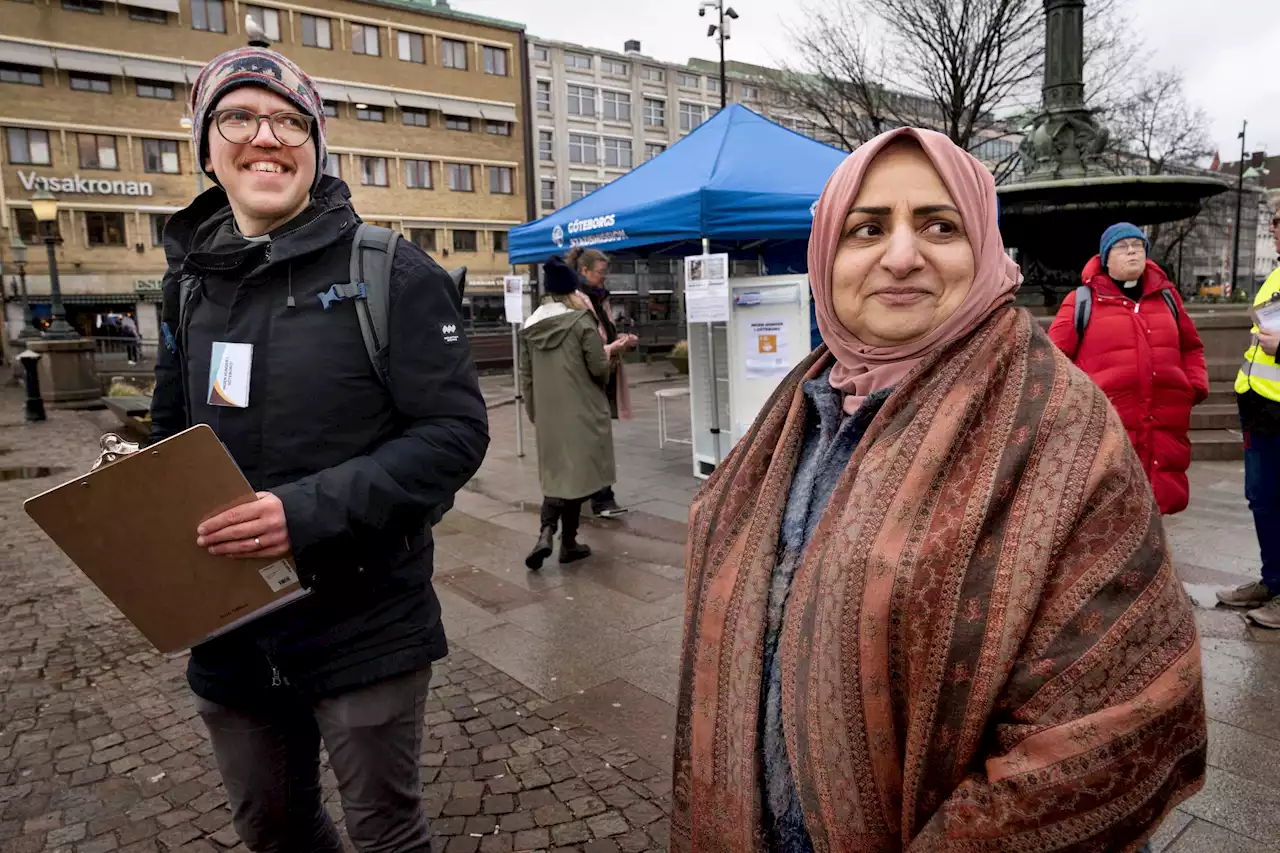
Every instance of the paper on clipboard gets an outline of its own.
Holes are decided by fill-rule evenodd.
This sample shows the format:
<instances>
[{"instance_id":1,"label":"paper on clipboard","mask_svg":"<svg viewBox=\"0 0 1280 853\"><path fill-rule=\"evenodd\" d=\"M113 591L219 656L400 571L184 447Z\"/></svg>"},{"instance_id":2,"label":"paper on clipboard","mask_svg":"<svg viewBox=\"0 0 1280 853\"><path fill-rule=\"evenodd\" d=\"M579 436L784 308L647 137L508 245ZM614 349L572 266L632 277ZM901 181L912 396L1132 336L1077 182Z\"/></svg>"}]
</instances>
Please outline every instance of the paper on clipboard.
<instances>
[{"instance_id":1,"label":"paper on clipboard","mask_svg":"<svg viewBox=\"0 0 1280 853\"><path fill-rule=\"evenodd\" d=\"M1260 330L1271 333L1280 332L1280 301L1274 300L1263 304L1251 307L1250 314L1255 324Z\"/></svg>"},{"instance_id":2,"label":"paper on clipboard","mask_svg":"<svg viewBox=\"0 0 1280 853\"><path fill-rule=\"evenodd\" d=\"M241 560L213 556L196 544L196 528L202 522L230 508L256 499L254 490L211 429L202 424L32 498L24 504L25 511L122 613L163 653L179 651L225 633L276 610L308 594L301 586L291 561L272 558Z\"/></svg>"}]
</instances>

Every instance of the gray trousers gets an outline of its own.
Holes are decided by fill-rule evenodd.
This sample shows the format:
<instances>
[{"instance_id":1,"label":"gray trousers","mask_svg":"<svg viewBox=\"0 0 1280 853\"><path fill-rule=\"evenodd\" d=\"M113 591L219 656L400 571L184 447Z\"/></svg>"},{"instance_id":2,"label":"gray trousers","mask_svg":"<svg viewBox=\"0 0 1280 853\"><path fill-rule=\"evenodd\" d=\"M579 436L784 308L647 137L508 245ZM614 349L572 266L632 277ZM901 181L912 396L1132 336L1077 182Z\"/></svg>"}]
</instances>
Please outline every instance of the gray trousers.
<instances>
[{"instance_id":1,"label":"gray trousers","mask_svg":"<svg viewBox=\"0 0 1280 853\"><path fill-rule=\"evenodd\" d=\"M240 839L255 853L343 853L339 834L322 802L319 775L319 750L323 740L337 781L350 839L359 853L430 853L430 832L422 806L419 764L425 702L432 673L428 669L377 683L307 705L296 704L267 715L242 712L196 697L196 708L207 727Z\"/></svg>"}]
</instances>

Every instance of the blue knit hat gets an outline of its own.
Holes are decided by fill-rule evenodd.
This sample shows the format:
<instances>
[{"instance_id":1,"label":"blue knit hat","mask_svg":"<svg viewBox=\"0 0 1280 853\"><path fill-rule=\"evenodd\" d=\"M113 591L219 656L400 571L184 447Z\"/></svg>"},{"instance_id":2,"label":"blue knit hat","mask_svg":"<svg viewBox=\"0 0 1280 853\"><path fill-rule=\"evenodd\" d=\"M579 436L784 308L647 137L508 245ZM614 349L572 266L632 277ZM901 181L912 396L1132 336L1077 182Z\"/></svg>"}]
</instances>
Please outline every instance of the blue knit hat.
<instances>
[{"instance_id":1,"label":"blue knit hat","mask_svg":"<svg viewBox=\"0 0 1280 853\"><path fill-rule=\"evenodd\" d=\"M1103 268L1107 265L1109 253L1116 243L1122 240L1134 238L1139 239L1143 242L1147 252L1150 253L1150 244L1145 234L1136 226L1127 222L1120 222L1106 229L1101 237L1099 254Z\"/></svg>"},{"instance_id":2,"label":"blue knit hat","mask_svg":"<svg viewBox=\"0 0 1280 853\"><path fill-rule=\"evenodd\" d=\"M323 176L327 155L325 136L325 121L322 98L312 81L297 65L283 55L266 48L251 46L230 50L209 61L198 75L191 89L192 136L199 167L203 170L208 151L207 144L210 114L222 96L233 89L249 86L263 88L281 96L314 120L312 140L316 147L317 163L312 188L313 193ZM206 174L216 183L218 178L206 169Z\"/></svg>"},{"instance_id":3,"label":"blue knit hat","mask_svg":"<svg viewBox=\"0 0 1280 853\"><path fill-rule=\"evenodd\" d=\"M581 280L577 272L566 263L563 258L556 257L543 264L543 288L547 293L562 295L569 294L579 289Z\"/></svg>"}]
</instances>

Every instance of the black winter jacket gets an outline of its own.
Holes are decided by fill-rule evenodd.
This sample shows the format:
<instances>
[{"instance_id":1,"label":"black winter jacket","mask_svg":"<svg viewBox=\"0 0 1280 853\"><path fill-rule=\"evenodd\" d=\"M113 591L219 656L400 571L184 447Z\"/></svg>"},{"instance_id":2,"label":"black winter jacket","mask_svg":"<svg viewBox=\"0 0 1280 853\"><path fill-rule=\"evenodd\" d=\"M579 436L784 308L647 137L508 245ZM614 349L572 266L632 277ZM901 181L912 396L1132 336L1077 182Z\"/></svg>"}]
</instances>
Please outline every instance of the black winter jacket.
<instances>
[{"instance_id":1,"label":"black winter jacket","mask_svg":"<svg viewBox=\"0 0 1280 853\"><path fill-rule=\"evenodd\" d=\"M431 586L433 545L426 519L431 508L449 499L480 467L488 442L486 410L448 275L417 246L400 240L393 262L387 361L390 381L383 387L367 356L353 300L340 301L325 311L318 295L347 280L353 236L359 221L343 182L326 176L306 211L259 243L240 237L223 190L209 189L170 221L164 235L168 262L161 319L164 336L152 409L152 440L160 440L198 423L213 427L255 489L271 491L282 501L300 577L311 596L192 650L187 674L194 692L218 703L250 707L291 698L313 699L421 668L448 653L437 598ZM249 407L240 409L207 405L211 349L215 340L253 344ZM184 316L177 303L185 280L193 290Z\"/></svg>"}]
</instances>

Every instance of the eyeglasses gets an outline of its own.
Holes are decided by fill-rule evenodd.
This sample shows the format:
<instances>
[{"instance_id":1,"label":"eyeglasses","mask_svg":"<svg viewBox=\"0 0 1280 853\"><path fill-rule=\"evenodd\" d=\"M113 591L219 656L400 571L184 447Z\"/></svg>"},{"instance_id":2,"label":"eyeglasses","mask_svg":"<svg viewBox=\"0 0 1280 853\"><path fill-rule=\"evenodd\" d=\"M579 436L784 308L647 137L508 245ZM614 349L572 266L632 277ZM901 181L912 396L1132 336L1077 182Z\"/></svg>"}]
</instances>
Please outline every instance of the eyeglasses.
<instances>
[{"instance_id":1,"label":"eyeglasses","mask_svg":"<svg viewBox=\"0 0 1280 853\"><path fill-rule=\"evenodd\" d=\"M1117 243L1113 246L1113 250L1129 253L1141 251L1145 251L1145 244L1140 240L1133 239L1129 240L1123 240Z\"/></svg>"},{"instance_id":2,"label":"eyeglasses","mask_svg":"<svg viewBox=\"0 0 1280 853\"><path fill-rule=\"evenodd\" d=\"M313 120L310 116L294 112L281 112L269 115L255 114L247 110L233 108L217 111L213 115L214 124L224 139L233 144L248 144L258 135L262 120L267 120L273 136L280 144L289 147L299 147L310 139Z\"/></svg>"},{"instance_id":3,"label":"eyeglasses","mask_svg":"<svg viewBox=\"0 0 1280 853\"><path fill-rule=\"evenodd\" d=\"M1272 230L1280 228L1280 214L1271 219L1270 225Z\"/></svg>"}]
</instances>

